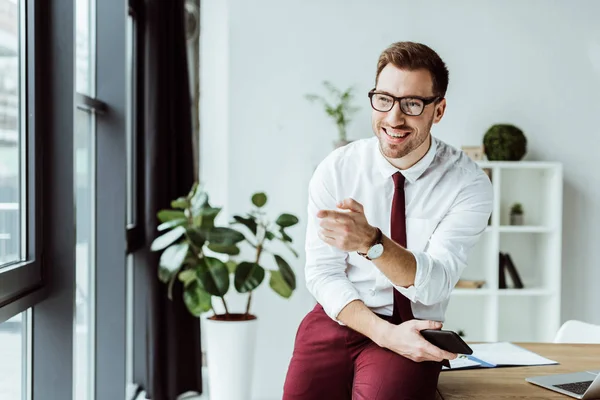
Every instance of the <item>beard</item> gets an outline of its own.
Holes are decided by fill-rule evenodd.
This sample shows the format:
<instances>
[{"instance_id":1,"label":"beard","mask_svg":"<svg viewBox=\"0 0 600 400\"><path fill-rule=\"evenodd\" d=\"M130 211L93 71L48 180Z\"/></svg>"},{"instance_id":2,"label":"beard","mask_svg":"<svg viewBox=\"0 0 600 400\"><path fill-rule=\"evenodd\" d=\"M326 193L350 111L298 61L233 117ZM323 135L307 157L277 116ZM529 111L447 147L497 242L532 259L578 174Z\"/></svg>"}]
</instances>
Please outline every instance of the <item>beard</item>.
<instances>
[{"instance_id":1,"label":"beard","mask_svg":"<svg viewBox=\"0 0 600 400\"><path fill-rule=\"evenodd\" d=\"M383 131L380 123L377 127L376 135L378 136L380 150L385 157L389 159L397 159L405 157L424 143L427 139L432 126L434 117L432 117L422 129L417 129L410 127L397 127L400 129L410 130L409 136L405 142L397 144L392 144L386 141L383 135L387 135Z\"/></svg>"}]
</instances>

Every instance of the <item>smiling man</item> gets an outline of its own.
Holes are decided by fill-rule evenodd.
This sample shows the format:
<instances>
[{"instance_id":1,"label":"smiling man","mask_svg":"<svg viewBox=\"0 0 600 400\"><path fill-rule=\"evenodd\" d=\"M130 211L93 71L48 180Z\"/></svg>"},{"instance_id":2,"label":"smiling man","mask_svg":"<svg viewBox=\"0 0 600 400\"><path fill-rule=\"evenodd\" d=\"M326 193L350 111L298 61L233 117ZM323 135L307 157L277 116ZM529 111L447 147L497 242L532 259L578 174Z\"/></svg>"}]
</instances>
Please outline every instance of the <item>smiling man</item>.
<instances>
[{"instance_id":1,"label":"smiling man","mask_svg":"<svg viewBox=\"0 0 600 400\"><path fill-rule=\"evenodd\" d=\"M284 400L335 399L433 399L442 363L457 356L431 345L419 332L425 329L441 329L450 294L466 265L468 253L485 229L492 210L492 186L486 174L463 153L431 135L431 127L443 118L446 107L445 96L448 84L448 70L436 52L421 43L398 42L386 49L379 58L374 89L368 93L372 110L372 125L375 137L356 141L333 152L317 168L309 184L308 217L305 272L307 287L319 304L300 323L284 388Z\"/></svg>"}]
</instances>

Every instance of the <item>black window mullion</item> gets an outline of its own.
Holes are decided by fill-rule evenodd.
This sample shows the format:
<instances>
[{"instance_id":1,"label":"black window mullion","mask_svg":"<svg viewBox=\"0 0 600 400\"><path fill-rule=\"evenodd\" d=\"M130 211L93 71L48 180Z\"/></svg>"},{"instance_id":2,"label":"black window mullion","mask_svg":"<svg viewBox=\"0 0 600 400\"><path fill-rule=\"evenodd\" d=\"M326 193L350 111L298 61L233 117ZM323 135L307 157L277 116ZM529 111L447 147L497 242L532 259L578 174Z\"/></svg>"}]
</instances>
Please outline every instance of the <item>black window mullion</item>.
<instances>
[{"instance_id":1,"label":"black window mullion","mask_svg":"<svg viewBox=\"0 0 600 400\"><path fill-rule=\"evenodd\" d=\"M126 137L126 32L127 0L96 0L96 98L108 105L106 114L96 117L96 186L96 312L95 332L96 364L95 398L99 400L125 398L126 330L126 228Z\"/></svg>"},{"instance_id":2,"label":"black window mullion","mask_svg":"<svg viewBox=\"0 0 600 400\"><path fill-rule=\"evenodd\" d=\"M44 218L40 239L44 281L48 289L48 298L33 307L32 316L32 400L67 400L73 398L73 321L75 306L75 247L76 243L74 189L74 145L73 140L74 118L74 59L75 7L74 0L50 0L44 1L26 0L31 13L30 27L36 31L31 36L34 41L29 62L33 64L34 85L28 89L29 95L33 94L35 147L39 150L35 158L41 168L41 186L42 192L34 196L37 200L35 212Z\"/></svg>"}]
</instances>

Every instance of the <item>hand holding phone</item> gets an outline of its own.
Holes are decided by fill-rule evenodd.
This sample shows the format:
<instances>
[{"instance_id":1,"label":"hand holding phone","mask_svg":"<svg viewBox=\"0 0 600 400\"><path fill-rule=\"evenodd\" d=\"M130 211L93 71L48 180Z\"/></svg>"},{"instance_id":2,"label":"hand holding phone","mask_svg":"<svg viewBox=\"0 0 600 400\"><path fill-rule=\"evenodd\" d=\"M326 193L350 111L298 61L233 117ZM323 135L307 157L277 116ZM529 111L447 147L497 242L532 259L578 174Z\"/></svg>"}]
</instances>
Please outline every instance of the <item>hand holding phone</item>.
<instances>
[{"instance_id":1,"label":"hand holding phone","mask_svg":"<svg viewBox=\"0 0 600 400\"><path fill-rule=\"evenodd\" d=\"M472 349L468 345L456 332L445 330L426 329L420 331L421 335L429 342L439 348L446 351L457 354L465 354L469 355L473 353Z\"/></svg>"}]
</instances>

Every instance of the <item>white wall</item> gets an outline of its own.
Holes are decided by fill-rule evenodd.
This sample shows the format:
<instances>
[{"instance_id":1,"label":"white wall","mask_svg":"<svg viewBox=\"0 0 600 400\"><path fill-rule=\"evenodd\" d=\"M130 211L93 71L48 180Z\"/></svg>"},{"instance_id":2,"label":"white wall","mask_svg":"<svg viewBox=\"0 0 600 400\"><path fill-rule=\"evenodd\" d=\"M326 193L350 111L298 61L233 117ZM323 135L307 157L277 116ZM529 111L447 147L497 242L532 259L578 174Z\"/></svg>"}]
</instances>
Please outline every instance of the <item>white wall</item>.
<instances>
[{"instance_id":1,"label":"white wall","mask_svg":"<svg viewBox=\"0 0 600 400\"><path fill-rule=\"evenodd\" d=\"M600 273L596 242L600 236L600 180L595 172L600 148L600 2L592 0L432 1L286 0L202 0L201 85L201 178L214 193L215 200L230 212L247 211L251 192L266 190L272 212L289 211L301 216L301 224L291 232L300 250L304 242L306 186L315 165L331 150L336 130L318 107L303 99L305 93L321 90L321 81L327 79L339 86L357 86L357 102L362 108L349 130L351 140L372 136L366 92L373 86L377 55L393 41L410 40L426 43L438 52L451 70L447 114L432 133L453 145L479 144L486 129L495 122L510 122L522 127L530 141L528 159L564 162L563 319L579 318L600 324L600 293L597 289ZM254 308L260 319L254 397L258 399L279 399L297 325L313 301L303 286L303 258L294 263L301 286L288 303L270 292L267 284L258 291Z\"/></svg>"}]
</instances>

